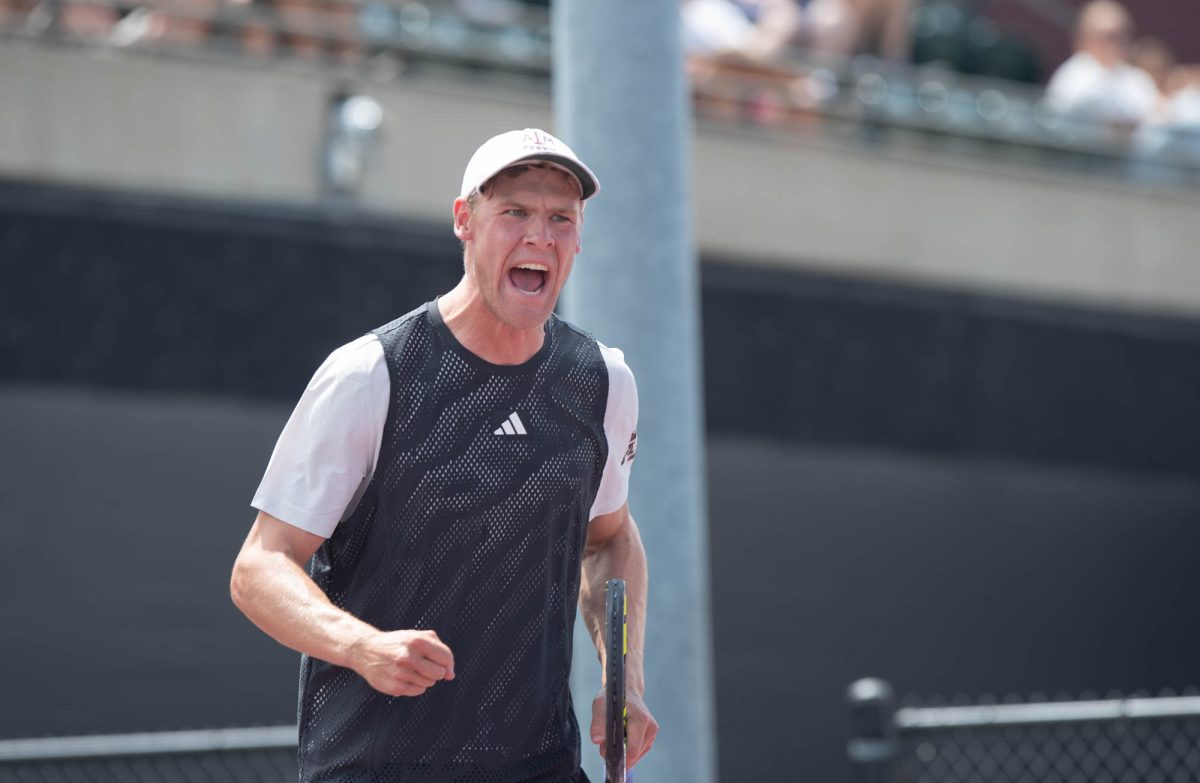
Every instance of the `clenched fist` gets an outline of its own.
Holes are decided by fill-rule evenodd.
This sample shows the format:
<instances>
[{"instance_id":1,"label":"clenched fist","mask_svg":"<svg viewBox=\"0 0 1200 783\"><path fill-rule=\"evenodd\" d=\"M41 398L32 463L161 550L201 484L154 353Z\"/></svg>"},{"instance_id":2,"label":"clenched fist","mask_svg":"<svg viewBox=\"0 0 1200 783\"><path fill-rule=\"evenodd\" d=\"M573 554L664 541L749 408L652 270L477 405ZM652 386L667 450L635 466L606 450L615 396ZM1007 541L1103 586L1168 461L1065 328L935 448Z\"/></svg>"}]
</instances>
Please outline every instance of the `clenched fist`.
<instances>
[{"instance_id":1,"label":"clenched fist","mask_svg":"<svg viewBox=\"0 0 1200 783\"><path fill-rule=\"evenodd\" d=\"M391 696L419 696L440 680L454 680L454 661L452 652L433 630L401 630L374 634L358 640L354 646L352 668L376 690Z\"/></svg>"},{"instance_id":2,"label":"clenched fist","mask_svg":"<svg viewBox=\"0 0 1200 783\"><path fill-rule=\"evenodd\" d=\"M628 769L632 769L651 748L660 728L640 696L627 689L626 704L628 717L627 726L626 764ZM592 742L598 745L602 757L606 755L605 740L605 731L607 707L606 695L603 689L593 700L592 709L591 736Z\"/></svg>"}]
</instances>

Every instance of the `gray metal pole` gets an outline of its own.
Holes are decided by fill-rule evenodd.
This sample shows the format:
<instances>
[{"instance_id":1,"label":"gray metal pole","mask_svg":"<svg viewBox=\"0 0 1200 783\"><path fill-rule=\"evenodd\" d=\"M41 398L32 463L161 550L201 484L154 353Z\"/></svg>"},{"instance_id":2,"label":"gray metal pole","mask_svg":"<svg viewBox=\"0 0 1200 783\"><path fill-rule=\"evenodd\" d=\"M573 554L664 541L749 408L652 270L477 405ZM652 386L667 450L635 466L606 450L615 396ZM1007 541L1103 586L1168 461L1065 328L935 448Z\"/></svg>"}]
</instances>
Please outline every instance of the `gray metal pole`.
<instances>
[{"instance_id":1,"label":"gray metal pole","mask_svg":"<svg viewBox=\"0 0 1200 783\"><path fill-rule=\"evenodd\" d=\"M899 750L895 726L895 700L893 688L885 681L873 678L866 678L853 682L846 693L851 716L852 736L847 745L848 756L855 765L855 780L859 783L893 783L895 776L893 766Z\"/></svg>"},{"instance_id":2,"label":"gray metal pole","mask_svg":"<svg viewBox=\"0 0 1200 783\"><path fill-rule=\"evenodd\" d=\"M658 783L711 783L717 779L712 672L699 330L697 261L692 234L690 119L683 65L678 2L672 0L556 0L553 9L555 130L598 175L603 191L586 209L582 249L563 297L565 316L607 343L622 349L638 380L640 403L638 451L629 505L641 529L651 566L646 648L647 702L663 729L653 751L635 770L638 779ZM573 689L581 713L585 713L601 682L591 643L578 632ZM583 757L590 777L602 780L598 755L588 746ZM581 716L586 743L587 714Z\"/></svg>"}]
</instances>

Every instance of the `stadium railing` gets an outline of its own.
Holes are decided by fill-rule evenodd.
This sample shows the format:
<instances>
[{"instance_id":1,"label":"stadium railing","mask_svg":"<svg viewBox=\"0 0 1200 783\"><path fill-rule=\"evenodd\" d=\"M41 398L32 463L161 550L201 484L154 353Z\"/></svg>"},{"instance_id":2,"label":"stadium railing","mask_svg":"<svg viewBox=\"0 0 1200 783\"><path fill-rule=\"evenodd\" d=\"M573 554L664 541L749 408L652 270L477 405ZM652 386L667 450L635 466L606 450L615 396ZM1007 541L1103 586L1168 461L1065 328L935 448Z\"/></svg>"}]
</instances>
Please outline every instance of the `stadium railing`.
<instances>
[{"instance_id":1,"label":"stadium railing","mask_svg":"<svg viewBox=\"0 0 1200 783\"><path fill-rule=\"evenodd\" d=\"M865 679L854 682L847 691L853 730L847 749L858 783L1168 783L1200 780L1200 696L1191 694L1052 701L1037 697L1029 702L986 703L896 707L893 689L883 680Z\"/></svg>"},{"instance_id":2,"label":"stadium railing","mask_svg":"<svg viewBox=\"0 0 1200 783\"><path fill-rule=\"evenodd\" d=\"M49 783L61 781L86 781L90 783L172 783L179 780L194 783L293 783L297 778L297 730L295 726L259 727L0 740L0 783Z\"/></svg>"}]
</instances>

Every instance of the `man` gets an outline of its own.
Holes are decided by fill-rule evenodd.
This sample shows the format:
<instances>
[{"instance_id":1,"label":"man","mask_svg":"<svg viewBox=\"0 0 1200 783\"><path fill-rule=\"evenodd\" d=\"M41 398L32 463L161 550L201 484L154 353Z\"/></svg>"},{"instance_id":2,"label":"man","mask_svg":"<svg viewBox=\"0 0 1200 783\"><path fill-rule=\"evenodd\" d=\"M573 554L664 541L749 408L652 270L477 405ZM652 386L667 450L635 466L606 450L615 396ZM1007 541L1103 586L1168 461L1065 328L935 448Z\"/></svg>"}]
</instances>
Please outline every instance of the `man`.
<instances>
[{"instance_id":1,"label":"man","mask_svg":"<svg viewBox=\"0 0 1200 783\"><path fill-rule=\"evenodd\" d=\"M1158 100L1158 92L1150 75L1128 63L1133 30L1133 20L1122 5L1112 0L1093 0L1082 9L1079 16L1075 54L1057 69L1047 87L1047 97L1054 108L1069 118L1091 125L1099 138L1114 136L1119 140L1126 140L1135 127L1152 113Z\"/></svg>"},{"instance_id":2,"label":"man","mask_svg":"<svg viewBox=\"0 0 1200 783\"><path fill-rule=\"evenodd\" d=\"M554 316L553 309L580 247L584 203L600 189L595 177L567 146L542 130L526 129L490 138L470 159L453 210L454 232L463 244L464 276L450 293L335 351L313 377L277 444L253 504L259 512L235 565L230 587L237 607L274 639L302 653L299 760L302 782L586 781L579 767L579 738L568 687L576 597L601 656L605 582L613 577L626 579L630 608L628 683L630 766L650 749L658 728L643 701L642 647L647 577L644 550L626 501L628 476L636 447L637 389L621 355ZM603 744L603 698L592 704L591 741Z\"/></svg>"}]
</instances>

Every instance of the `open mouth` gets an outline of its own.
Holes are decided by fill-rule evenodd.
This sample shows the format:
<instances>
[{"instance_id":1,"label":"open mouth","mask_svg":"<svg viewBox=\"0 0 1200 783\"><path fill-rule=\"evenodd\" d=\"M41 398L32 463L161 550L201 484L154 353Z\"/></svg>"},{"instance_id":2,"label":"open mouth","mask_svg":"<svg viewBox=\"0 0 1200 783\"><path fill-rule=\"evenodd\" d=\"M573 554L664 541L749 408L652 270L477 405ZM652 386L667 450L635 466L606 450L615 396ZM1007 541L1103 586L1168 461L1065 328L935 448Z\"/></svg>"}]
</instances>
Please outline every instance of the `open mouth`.
<instances>
[{"instance_id":1,"label":"open mouth","mask_svg":"<svg viewBox=\"0 0 1200 783\"><path fill-rule=\"evenodd\" d=\"M509 270L509 278L514 287L527 294L538 294L544 288L549 268L544 265L535 263L523 263Z\"/></svg>"}]
</instances>

